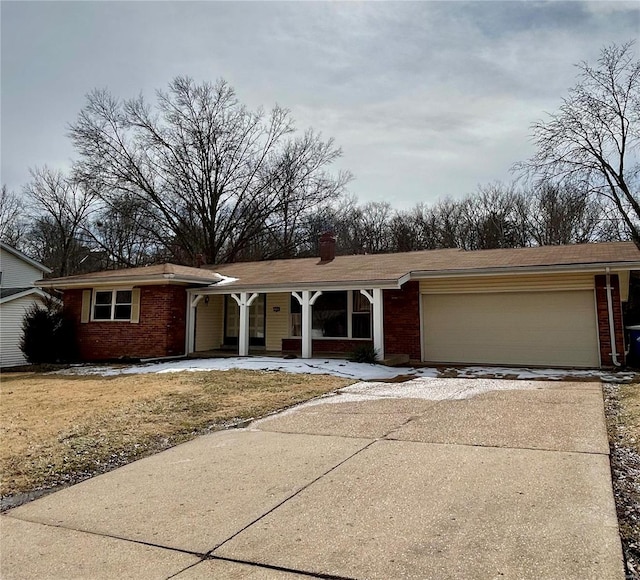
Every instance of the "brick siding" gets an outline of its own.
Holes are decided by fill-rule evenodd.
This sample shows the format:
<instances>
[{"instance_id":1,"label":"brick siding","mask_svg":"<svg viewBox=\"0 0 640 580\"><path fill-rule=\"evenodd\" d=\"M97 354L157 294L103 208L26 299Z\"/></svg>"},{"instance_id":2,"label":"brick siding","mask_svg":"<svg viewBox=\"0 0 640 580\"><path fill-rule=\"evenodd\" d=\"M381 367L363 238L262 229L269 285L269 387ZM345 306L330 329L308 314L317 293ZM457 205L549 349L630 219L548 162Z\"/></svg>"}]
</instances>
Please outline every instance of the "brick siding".
<instances>
[{"instance_id":1,"label":"brick siding","mask_svg":"<svg viewBox=\"0 0 640 580\"><path fill-rule=\"evenodd\" d=\"M404 284L400 290L383 290L384 341L385 345L385 356L401 354L409 355L410 359L416 361L421 361L420 330L420 304L419 282L411 281Z\"/></svg>"},{"instance_id":2,"label":"brick siding","mask_svg":"<svg viewBox=\"0 0 640 580\"><path fill-rule=\"evenodd\" d=\"M609 315L606 288L606 276L598 274L595 278L597 313L601 361L603 367L613 367L610 330L609 325ZM618 363L624 364L624 344L622 310L619 282L618 276L612 274L610 278L612 289L612 300L616 347Z\"/></svg>"},{"instance_id":3,"label":"brick siding","mask_svg":"<svg viewBox=\"0 0 640 580\"><path fill-rule=\"evenodd\" d=\"M313 354L340 354L351 353L361 346L372 346L373 342L369 340L355 339L346 339L324 339L312 340L312 344ZM282 341L282 350L283 354L301 354L301 338L284 338Z\"/></svg>"},{"instance_id":4,"label":"brick siding","mask_svg":"<svg viewBox=\"0 0 640 580\"><path fill-rule=\"evenodd\" d=\"M186 311L186 295L184 287L171 285L140 286L140 322L136 323L113 321L81 323L82 297L83 289L65 291L63 299L65 311L74 324L76 332L78 352L82 360L90 361L109 360L123 358L144 358L182 355L185 349Z\"/></svg>"}]
</instances>

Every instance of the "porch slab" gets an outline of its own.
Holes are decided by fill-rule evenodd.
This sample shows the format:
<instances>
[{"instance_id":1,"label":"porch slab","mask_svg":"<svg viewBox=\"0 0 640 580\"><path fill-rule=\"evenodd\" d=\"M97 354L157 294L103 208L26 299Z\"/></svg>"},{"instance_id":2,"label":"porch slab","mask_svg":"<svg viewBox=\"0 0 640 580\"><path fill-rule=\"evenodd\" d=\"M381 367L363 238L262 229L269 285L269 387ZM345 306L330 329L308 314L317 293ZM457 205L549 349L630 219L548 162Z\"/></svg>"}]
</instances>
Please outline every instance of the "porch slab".
<instances>
[{"instance_id":1,"label":"porch slab","mask_svg":"<svg viewBox=\"0 0 640 580\"><path fill-rule=\"evenodd\" d=\"M15 518L149 543L204 554L370 443L367 439L323 437L304 435L287 435L256 431L237 430L216 433L199 438L45 497L10 511L10 515Z\"/></svg>"},{"instance_id":2,"label":"porch slab","mask_svg":"<svg viewBox=\"0 0 640 580\"><path fill-rule=\"evenodd\" d=\"M213 555L346 578L386 579L391 578L427 579L490 578L622 580L624 576L617 521L611 493L608 456L602 455L387 441L376 442L220 547Z\"/></svg>"},{"instance_id":3,"label":"porch slab","mask_svg":"<svg viewBox=\"0 0 640 580\"><path fill-rule=\"evenodd\" d=\"M0 534L2 538L2 556L0 560L0 577L4 580L23 580L28 578L82 580L89 578L93 580L132 579L142 578L163 580L198 562L197 556L109 537L19 520L8 516L0 516Z\"/></svg>"},{"instance_id":4,"label":"porch slab","mask_svg":"<svg viewBox=\"0 0 640 580\"><path fill-rule=\"evenodd\" d=\"M601 389L540 389L542 390L502 391L491 392L468 399L441 401L436 406L426 409L419 418L400 427L387 437L392 439L433 443L492 446L608 454L609 447L604 418Z\"/></svg>"}]
</instances>

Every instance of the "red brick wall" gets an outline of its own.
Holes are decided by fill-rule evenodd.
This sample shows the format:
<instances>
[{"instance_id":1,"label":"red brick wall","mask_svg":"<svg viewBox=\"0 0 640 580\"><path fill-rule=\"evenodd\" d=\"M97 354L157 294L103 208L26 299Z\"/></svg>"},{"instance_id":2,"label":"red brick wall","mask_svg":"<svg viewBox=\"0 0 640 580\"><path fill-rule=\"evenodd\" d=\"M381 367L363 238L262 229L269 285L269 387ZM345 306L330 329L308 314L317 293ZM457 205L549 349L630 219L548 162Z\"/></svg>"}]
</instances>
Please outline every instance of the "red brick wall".
<instances>
[{"instance_id":1,"label":"red brick wall","mask_svg":"<svg viewBox=\"0 0 640 580\"><path fill-rule=\"evenodd\" d=\"M141 358L171 356L184 354L186 325L186 295L184 287L171 285L140 286L140 321L136 324L118 321L81 323L82 294L83 290L68 290L64 292L64 309L74 323L76 331L78 351L82 360L91 361L125 358Z\"/></svg>"},{"instance_id":2,"label":"red brick wall","mask_svg":"<svg viewBox=\"0 0 640 580\"><path fill-rule=\"evenodd\" d=\"M312 340L312 348L314 354L329 353L350 353L354 351L359 347L364 346L372 346L372 341L359 339L348 339L326 339ZM301 338L286 338L282 340L282 352L285 354L301 354Z\"/></svg>"},{"instance_id":3,"label":"red brick wall","mask_svg":"<svg viewBox=\"0 0 640 580\"><path fill-rule=\"evenodd\" d=\"M420 309L419 305L420 297L418 281L412 281L404 284L400 290L383 290L383 308L384 324L385 356L397 354L408 354L411 360L421 360L420 332Z\"/></svg>"},{"instance_id":4,"label":"red brick wall","mask_svg":"<svg viewBox=\"0 0 640 580\"><path fill-rule=\"evenodd\" d=\"M606 276L600 275L595 277L597 312L600 347L601 362L602 366L607 367L613 366L609 321L609 317L606 287ZM622 309L619 284L619 280L617 275L610 275L612 290L612 301L617 357L618 362L624 364L624 345L623 330Z\"/></svg>"}]
</instances>

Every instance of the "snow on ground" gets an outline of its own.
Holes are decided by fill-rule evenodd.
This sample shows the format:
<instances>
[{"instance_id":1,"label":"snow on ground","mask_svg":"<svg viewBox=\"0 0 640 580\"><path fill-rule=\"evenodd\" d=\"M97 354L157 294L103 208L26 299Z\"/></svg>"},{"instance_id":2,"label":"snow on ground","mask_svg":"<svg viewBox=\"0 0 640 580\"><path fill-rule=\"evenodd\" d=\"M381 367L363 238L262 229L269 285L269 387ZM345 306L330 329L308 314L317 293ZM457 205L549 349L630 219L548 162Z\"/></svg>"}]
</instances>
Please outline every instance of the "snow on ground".
<instances>
[{"instance_id":1,"label":"snow on ground","mask_svg":"<svg viewBox=\"0 0 640 580\"><path fill-rule=\"evenodd\" d=\"M527 380L521 380L453 378L443 378L421 377L398 383L371 382L363 381L341 389L337 392L324 395L277 413L278 417L290 414L302 408L311 407L319 405L357 402L386 399L420 399L437 401L467 399L490 391L509 390L538 389L542 387L539 381ZM255 422L252 426L257 427L262 422L274 417L271 415Z\"/></svg>"},{"instance_id":2,"label":"snow on ground","mask_svg":"<svg viewBox=\"0 0 640 580\"><path fill-rule=\"evenodd\" d=\"M207 371L214 370L225 371L233 369L250 370L277 371L299 374L327 374L357 380L380 380L391 379L403 374L415 374L417 369L409 368L395 368L379 365L358 363L337 359L286 359L274 357L233 357L227 358L185 359L153 363L124 366L73 366L60 372L64 374L109 376L127 374L164 373L186 371ZM436 376L437 371L432 368L433 374L428 376Z\"/></svg>"},{"instance_id":3,"label":"snow on ground","mask_svg":"<svg viewBox=\"0 0 640 580\"><path fill-rule=\"evenodd\" d=\"M588 379L590 378L599 379L605 382L630 382L637 374L633 372L615 372L603 371L596 369L562 369L491 367L472 366L472 367L455 368L457 377L466 378L482 377L489 375L499 378L531 379L546 380L579 379Z\"/></svg>"},{"instance_id":4,"label":"snow on ground","mask_svg":"<svg viewBox=\"0 0 640 580\"><path fill-rule=\"evenodd\" d=\"M201 371L238 369L286 372L300 374L327 374L362 381L390 380L400 376L411 378L438 378L446 383L446 377L474 379L475 388L482 388L480 380L499 379L504 378L526 380L598 379L607 382L630 382L636 375L631 372L621 372L613 373L597 370L537 369L479 366L439 369L428 367L417 368L411 367L388 367L380 365L357 363L339 359L287 359L275 357L231 357L226 358L186 359L131 365L76 365L58 372L62 374L111 376L125 374L162 373L188 371ZM387 384L388 389L396 388Z\"/></svg>"},{"instance_id":5,"label":"snow on ground","mask_svg":"<svg viewBox=\"0 0 640 580\"><path fill-rule=\"evenodd\" d=\"M465 378L416 378L402 383L360 382L339 390L340 394L357 395L362 395L373 398L414 398L432 400L452 400L469 398L489 391L504 390L539 389L541 386L539 381L494 379L480 378L475 379Z\"/></svg>"}]
</instances>

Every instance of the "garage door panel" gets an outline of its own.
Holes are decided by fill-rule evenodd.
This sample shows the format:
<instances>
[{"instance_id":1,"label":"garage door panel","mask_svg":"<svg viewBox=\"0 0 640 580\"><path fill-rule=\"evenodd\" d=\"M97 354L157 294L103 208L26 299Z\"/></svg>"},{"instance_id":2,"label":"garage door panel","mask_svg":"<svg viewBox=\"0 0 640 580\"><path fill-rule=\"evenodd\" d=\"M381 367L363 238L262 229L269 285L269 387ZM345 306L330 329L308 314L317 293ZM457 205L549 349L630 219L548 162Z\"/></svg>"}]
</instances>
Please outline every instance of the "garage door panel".
<instances>
[{"instance_id":1,"label":"garage door panel","mask_svg":"<svg viewBox=\"0 0 640 580\"><path fill-rule=\"evenodd\" d=\"M501 364L590 367L599 365L596 317L593 291L544 292L484 293L445 295L423 295L424 359L431 362L452 362L486 364Z\"/></svg>"}]
</instances>

